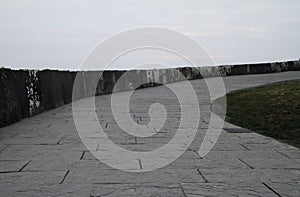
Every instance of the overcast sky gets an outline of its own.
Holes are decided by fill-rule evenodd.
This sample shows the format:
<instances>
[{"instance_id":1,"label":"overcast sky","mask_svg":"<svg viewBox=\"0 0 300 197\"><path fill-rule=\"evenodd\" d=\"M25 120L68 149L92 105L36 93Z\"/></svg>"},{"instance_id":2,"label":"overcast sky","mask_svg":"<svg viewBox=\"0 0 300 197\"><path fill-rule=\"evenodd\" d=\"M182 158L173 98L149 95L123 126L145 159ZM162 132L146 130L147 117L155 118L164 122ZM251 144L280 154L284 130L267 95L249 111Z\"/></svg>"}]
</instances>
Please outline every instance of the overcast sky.
<instances>
[{"instance_id":1,"label":"overcast sky","mask_svg":"<svg viewBox=\"0 0 300 197\"><path fill-rule=\"evenodd\" d=\"M276 61L295 59L299 59L300 55L300 1L296 0L185 0L178 1L174 0L109 0L105 1L95 0L51 0L46 1L40 0L0 0L0 66L14 68L36 68L41 69L45 68L58 69L78 69L81 63L88 52L104 39L116 33L127 29L145 26L159 26L181 31L190 36L203 45L210 53L217 64L228 64ZM119 67L124 68L124 64Z\"/></svg>"}]
</instances>

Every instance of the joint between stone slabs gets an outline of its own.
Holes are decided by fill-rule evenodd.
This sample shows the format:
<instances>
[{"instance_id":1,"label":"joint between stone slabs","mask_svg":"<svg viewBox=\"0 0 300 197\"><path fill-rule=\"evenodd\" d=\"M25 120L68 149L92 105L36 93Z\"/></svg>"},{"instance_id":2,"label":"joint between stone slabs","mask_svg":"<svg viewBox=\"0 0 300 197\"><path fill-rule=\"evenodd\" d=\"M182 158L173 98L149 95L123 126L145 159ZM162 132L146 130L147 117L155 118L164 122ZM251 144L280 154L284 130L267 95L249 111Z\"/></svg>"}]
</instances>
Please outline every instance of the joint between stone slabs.
<instances>
[{"instance_id":1,"label":"joint between stone slabs","mask_svg":"<svg viewBox=\"0 0 300 197\"><path fill-rule=\"evenodd\" d=\"M244 149L249 150L251 150L243 144L241 143L239 143Z\"/></svg>"},{"instance_id":2,"label":"joint between stone slabs","mask_svg":"<svg viewBox=\"0 0 300 197\"><path fill-rule=\"evenodd\" d=\"M142 170L142 164L141 159L138 159L139 163L140 170Z\"/></svg>"},{"instance_id":3,"label":"joint between stone slabs","mask_svg":"<svg viewBox=\"0 0 300 197\"><path fill-rule=\"evenodd\" d=\"M30 159L30 161L26 163L23 167L20 168L18 172L21 172L31 161Z\"/></svg>"},{"instance_id":4,"label":"joint between stone slabs","mask_svg":"<svg viewBox=\"0 0 300 197\"><path fill-rule=\"evenodd\" d=\"M59 145L63 138L64 137L61 137L56 144Z\"/></svg>"},{"instance_id":5,"label":"joint between stone slabs","mask_svg":"<svg viewBox=\"0 0 300 197\"><path fill-rule=\"evenodd\" d=\"M238 160L248 166L249 168L254 169L254 167L253 167L249 164L244 161L240 158L238 158Z\"/></svg>"},{"instance_id":6,"label":"joint between stone slabs","mask_svg":"<svg viewBox=\"0 0 300 197\"><path fill-rule=\"evenodd\" d=\"M81 155L80 160L83 160L83 158L85 154L86 151L83 151Z\"/></svg>"},{"instance_id":7,"label":"joint between stone slabs","mask_svg":"<svg viewBox=\"0 0 300 197\"><path fill-rule=\"evenodd\" d=\"M138 142L137 137L134 137L135 144L139 143Z\"/></svg>"},{"instance_id":8,"label":"joint between stone slabs","mask_svg":"<svg viewBox=\"0 0 300 197\"><path fill-rule=\"evenodd\" d=\"M63 178L60 183L60 184L64 184L63 183L68 175L70 171L69 169L65 174Z\"/></svg>"},{"instance_id":9,"label":"joint between stone slabs","mask_svg":"<svg viewBox=\"0 0 300 197\"><path fill-rule=\"evenodd\" d=\"M4 147L1 147L0 152L0 153L4 151L6 149L7 149L8 146L10 146L10 144L6 144L8 145L4 145Z\"/></svg>"},{"instance_id":10,"label":"joint between stone slabs","mask_svg":"<svg viewBox=\"0 0 300 197\"><path fill-rule=\"evenodd\" d=\"M203 156L202 158L196 150L191 150L196 153L196 155L200 158L198 159L203 159Z\"/></svg>"},{"instance_id":11,"label":"joint between stone slabs","mask_svg":"<svg viewBox=\"0 0 300 197\"><path fill-rule=\"evenodd\" d=\"M201 176L205 183L208 183L208 181L201 172L200 169L197 169L198 172L200 176Z\"/></svg>"},{"instance_id":12,"label":"joint between stone slabs","mask_svg":"<svg viewBox=\"0 0 300 197\"><path fill-rule=\"evenodd\" d=\"M182 191L182 192L184 196L184 197L188 197L187 196L181 184L179 182L179 186Z\"/></svg>"},{"instance_id":13,"label":"joint between stone slabs","mask_svg":"<svg viewBox=\"0 0 300 197\"><path fill-rule=\"evenodd\" d=\"M275 149L275 152L279 153L279 154L284 156L285 157L289 159L292 159L290 157L279 151ZM1 151L0 150L0 152L1 152Z\"/></svg>"},{"instance_id":14,"label":"joint between stone slabs","mask_svg":"<svg viewBox=\"0 0 300 197\"><path fill-rule=\"evenodd\" d=\"M294 167L291 168L287 167L289 168L281 167L272 167L270 168L266 167L262 167L258 169L264 169L279 170L298 170L299 172L300 168Z\"/></svg>"},{"instance_id":15,"label":"joint between stone slabs","mask_svg":"<svg viewBox=\"0 0 300 197\"><path fill-rule=\"evenodd\" d=\"M5 172L0 172L0 174L4 174L13 173L18 173L20 171L3 171Z\"/></svg>"},{"instance_id":16,"label":"joint between stone slabs","mask_svg":"<svg viewBox=\"0 0 300 197\"><path fill-rule=\"evenodd\" d=\"M209 125L209 122L208 122L202 118L199 119L201 120L208 125Z\"/></svg>"},{"instance_id":17,"label":"joint between stone slabs","mask_svg":"<svg viewBox=\"0 0 300 197\"><path fill-rule=\"evenodd\" d=\"M281 195L268 185L266 183L262 182L262 184L270 190L279 197L283 197Z\"/></svg>"},{"instance_id":18,"label":"joint between stone slabs","mask_svg":"<svg viewBox=\"0 0 300 197\"><path fill-rule=\"evenodd\" d=\"M96 151L98 151L100 147L100 144L98 144L96 148Z\"/></svg>"}]
</instances>

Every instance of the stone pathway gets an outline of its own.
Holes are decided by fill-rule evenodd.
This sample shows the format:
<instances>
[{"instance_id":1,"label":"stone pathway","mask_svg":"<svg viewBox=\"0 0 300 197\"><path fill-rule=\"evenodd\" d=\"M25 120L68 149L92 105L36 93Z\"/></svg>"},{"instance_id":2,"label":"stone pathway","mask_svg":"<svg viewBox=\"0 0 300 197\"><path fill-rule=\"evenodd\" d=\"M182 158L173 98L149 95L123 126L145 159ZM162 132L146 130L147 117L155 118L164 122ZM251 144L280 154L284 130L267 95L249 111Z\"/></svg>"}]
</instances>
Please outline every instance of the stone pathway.
<instances>
[{"instance_id":1,"label":"stone pathway","mask_svg":"<svg viewBox=\"0 0 300 197\"><path fill-rule=\"evenodd\" d=\"M150 172L135 173L122 171L114 169L95 159L82 143L75 128L71 104L46 112L0 129L0 196L212 196L230 196L234 195L245 196L300 196L300 150L267 137L241 129L230 124L226 124L217 143L209 154L202 158L197 154L207 127L211 105L208 97L205 93L205 84L203 80L193 80L192 83L196 91L200 105L201 113L200 127L196 136L189 149L174 162L160 169ZM142 151L149 151L160 147L169 142L178 127L180 119L180 109L178 101L172 92L161 86L136 91L131 98L131 116L137 123L146 125L149 121L148 108L154 103L160 102L165 106L168 113L167 121L163 128L154 135L148 138L135 137L122 132L113 120L110 109L110 95L96 96L96 111L101 124L111 140L120 146L129 150ZM300 79L300 72L287 72L274 74L225 77L226 92L285 80ZM95 150L101 148L101 144L95 144ZM181 82L174 84L180 87ZM144 161L140 161L141 169ZM124 93L118 93L121 98Z\"/></svg>"}]
</instances>

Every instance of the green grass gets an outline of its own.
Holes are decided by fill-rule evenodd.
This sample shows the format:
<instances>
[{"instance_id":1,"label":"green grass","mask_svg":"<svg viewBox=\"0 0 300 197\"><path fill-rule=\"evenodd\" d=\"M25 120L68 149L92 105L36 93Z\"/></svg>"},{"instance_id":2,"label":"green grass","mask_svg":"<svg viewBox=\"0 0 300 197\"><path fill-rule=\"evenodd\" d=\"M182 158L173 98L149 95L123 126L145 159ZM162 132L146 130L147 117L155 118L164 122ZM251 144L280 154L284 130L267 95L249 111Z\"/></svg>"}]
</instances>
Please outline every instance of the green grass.
<instances>
[{"instance_id":1,"label":"green grass","mask_svg":"<svg viewBox=\"0 0 300 197\"><path fill-rule=\"evenodd\" d=\"M251 130L256 132L276 139L290 144L295 146L300 147L300 81L288 81L274 84L247 89L230 93L227 96L227 112L226 121L231 123Z\"/></svg>"}]
</instances>

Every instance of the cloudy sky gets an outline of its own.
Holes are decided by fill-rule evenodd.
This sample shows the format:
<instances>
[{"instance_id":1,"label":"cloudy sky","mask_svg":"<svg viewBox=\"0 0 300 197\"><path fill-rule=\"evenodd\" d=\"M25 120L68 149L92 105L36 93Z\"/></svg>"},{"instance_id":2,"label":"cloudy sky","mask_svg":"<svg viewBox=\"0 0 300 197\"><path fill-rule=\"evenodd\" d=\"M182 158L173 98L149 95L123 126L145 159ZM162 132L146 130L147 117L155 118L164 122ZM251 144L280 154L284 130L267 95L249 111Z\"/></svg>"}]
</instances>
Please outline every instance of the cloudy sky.
<instances>
[{"instance_id":1,"label":"cloudy sky","mask_svg":"<svg viewBox=\"0 0 300 197\"><path fill-rule=\"evenodd\" d=\"M203 45L210 53L216 64L228 64L275 61L299 59L300 55L300 1L296 0L185 0L178 1L174 0L106 0L47 0L0 0L0 66L14 68L25 68L78 69L83 60L90 50L103 40L116 33L124 30L144 26L156 26L165 27L180 31L190 36ZM119 68L125 68L122 64Z\"/></svg>"}]
</instances>

